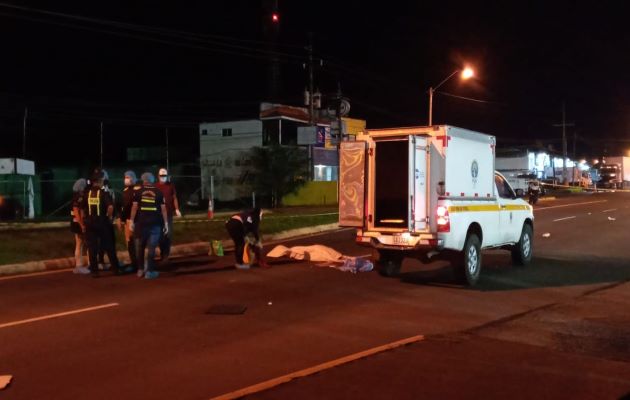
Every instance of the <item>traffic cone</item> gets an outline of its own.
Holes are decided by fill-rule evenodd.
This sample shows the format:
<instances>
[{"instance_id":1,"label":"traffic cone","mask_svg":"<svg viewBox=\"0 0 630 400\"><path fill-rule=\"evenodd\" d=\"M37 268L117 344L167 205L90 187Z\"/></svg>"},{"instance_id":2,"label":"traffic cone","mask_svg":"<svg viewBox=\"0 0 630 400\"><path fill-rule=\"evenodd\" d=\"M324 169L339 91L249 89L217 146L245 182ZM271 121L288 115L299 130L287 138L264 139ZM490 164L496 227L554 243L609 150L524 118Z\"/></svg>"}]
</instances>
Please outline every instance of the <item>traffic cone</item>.
<instances>
[{"instance_id":1,"label":"traffic cone","mask_svg":"<svg viewBox=\"0 0 630 400\"><path fill-rule=\"evenodd\" d=\"M207 215L208 219L212 219L214 215L213 208L213 204L211 199L210 199L208 204L208 208Z\"/></svg>"}]
</instances>

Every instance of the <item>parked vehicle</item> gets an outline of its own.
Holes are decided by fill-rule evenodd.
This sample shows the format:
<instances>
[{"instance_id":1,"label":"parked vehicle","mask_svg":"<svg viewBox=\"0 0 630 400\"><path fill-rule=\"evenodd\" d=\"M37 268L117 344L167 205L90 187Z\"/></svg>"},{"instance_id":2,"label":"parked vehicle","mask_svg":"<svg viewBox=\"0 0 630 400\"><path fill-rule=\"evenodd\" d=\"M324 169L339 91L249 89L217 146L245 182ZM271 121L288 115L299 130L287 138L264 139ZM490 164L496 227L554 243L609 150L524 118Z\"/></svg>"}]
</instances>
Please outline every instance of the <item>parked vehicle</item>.
<instances>
[{"instance_id":1,"label":"parked vehicle","mask_svg":"<svg viewBox=\"0 0 630 400\"><path fill-rule=\"evenodd\" d=\"M433 126L427 127L369 130L357 136L356 141L341 143L340 158L339 225L357 228L356 243L377 249L379 256L378 265L381 275L390 276L399 274L404 257L417 256L425 262L441 259L450 259L459 279L470 286L477 284L481 270L483 249L502 248L511 251L513 263L527 266L533 255L533 208L517 196L503 175L494 171L495 159L495 137L451 126Z\"/></svg>"},{"instance_id":2,"label":"parked vehicle","mask_svg":"<svg viewBox=\"0 0 630 400\"><path fill-rule=\"evenodd\" d=\"M532 206L536 204L538 200L540 195L540 191L541 187L539 182L537 179L533 179L529 181L528 189L528 193L529 199L528 201Z\"/></svg>"},{"instance_id":3,"label":"parked vehicle","mask_svg":"<svg viewBox=\"0 0 630 400\"><path fill-rule=\"evenodd\" d=\"M605 162L599 166L599 172L601 179L598 185L613 188L621 188L630 186L630 157L622 156L616 157L606 157Z\"/></svg>"},{"instance_id":4,"label":"parked vehicle","mask_svg":"<svg viewBox=\"0 0 630 400\"><path fill-rule=\"evenodd\" d=\"M599 171L600 179L598 183L599 187L615 189L616 188L622 188L623 180L620 165L618 164L607 163L600 166Z\"/></svg>"}]
</instances>

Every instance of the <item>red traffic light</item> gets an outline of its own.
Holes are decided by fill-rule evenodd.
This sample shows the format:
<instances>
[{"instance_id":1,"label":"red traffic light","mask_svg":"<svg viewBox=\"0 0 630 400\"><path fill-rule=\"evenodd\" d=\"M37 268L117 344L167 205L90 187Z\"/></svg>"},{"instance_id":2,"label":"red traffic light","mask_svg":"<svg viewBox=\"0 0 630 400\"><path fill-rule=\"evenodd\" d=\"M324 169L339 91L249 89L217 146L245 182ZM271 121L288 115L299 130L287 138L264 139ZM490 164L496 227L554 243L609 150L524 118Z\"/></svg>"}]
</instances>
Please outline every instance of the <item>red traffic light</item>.
<instances>
[{"instance_id":1,"label":"red traffic light","mask_svg":"<svg viewBox=\"0 0 630 400\"><path fill-rule=\"evenodd\" d=\"M279 22L279 14L277 12L273 12L271 16L272 22L277 23Z\"/></svg>"}]
</instances>

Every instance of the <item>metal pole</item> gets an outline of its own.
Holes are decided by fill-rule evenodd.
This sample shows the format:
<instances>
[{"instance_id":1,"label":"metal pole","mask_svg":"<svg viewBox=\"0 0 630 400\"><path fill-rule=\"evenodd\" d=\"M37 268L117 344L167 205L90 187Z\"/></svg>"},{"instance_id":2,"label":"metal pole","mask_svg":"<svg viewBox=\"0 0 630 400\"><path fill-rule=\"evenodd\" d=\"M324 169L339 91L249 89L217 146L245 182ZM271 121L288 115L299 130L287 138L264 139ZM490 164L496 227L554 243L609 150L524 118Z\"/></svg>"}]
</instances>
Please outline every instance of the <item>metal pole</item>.
<instances>
[{"instance_id":1,"label":"metal pole","mask_svg":"<svg viewBox=\"0 0 630 400\"><path fill-rule=\"evenodd\" d=\"M101 120L100 125L100 167L102 170L103 166L103 132L104 126L103 128L103 123Z\"/></svg>"},{"instance_id":2,"label":"metal pole","mask_svg":"<svg viewBox=\"0 0 630 400\"><path fill-rule=\"evenodd\" d=\"M167 171L170 171L169 164L169 135L168 128L169 127L165 128L165 132L166 150L166 167Z\"/></svg>"},{"instance_id":3,"label":"metal pole","mask_svg":"<svg viewBox=\"0 0 630 400\"><path fill-rule=\"evenodd\" d=\"M309 71L309 122L311 126L314 125L314 108L313 99L314 87L313 64L313 48L312 39L313 35L311 31L309 34L309 44L307 48L308 49Z\"/></svg>"},{"instance_id":4,"label":"metal pole","mask_svg":"<svg viewBox=\"0 0 630 400\"><path fill-rule=\"evenodd\" d=\"M429 105L428 122L428 126L432 126L432 119L433 99L433 94L434 90L433 87L430 87L429 90Z\"/></svg>"},{"instance_id":5,"label":"metal pole","mask_svg":"<svg viewBox=\"0 0 630 400\"><path fill-rule=\"evenodd\" d=\"M24 111L23 126L23 135L22 152L22 156L25 160L26 158L26 139L27 127L28 109L26 106Z\"/></svg>"},{"instance_id":6,"label":"metal pole","mask_svg":"<svg viewBox=\"0 0 630 400\"><path fill-rule=\"evenodd\" d=\"M254 190L252 193L252 208L255 208L256 206L256 194Z\"/></svg>"},{"instance_id":7,"label":"metal pole","mask_svg":"<svg viewBox=\"0 0 630 400\"><path fill-rule=\"evenodd\" d=\"M210 200L214 207L214 178L212 174L210 177Z\"/></svg>"},{"instance_id":8,"label":"metal pole","mask_svg":"<svg viewBox=\"0 0 630 400\"><path fill-rule=\"evenodd\" d=\"M566 126L566 119L565 104L563 101L562 110L562 138L563 144L562 142L563 150L563 183L566 184L567 182L567 171L566 164L568 155L567 153L567 149Z\"/></svg>"}]
</instances>

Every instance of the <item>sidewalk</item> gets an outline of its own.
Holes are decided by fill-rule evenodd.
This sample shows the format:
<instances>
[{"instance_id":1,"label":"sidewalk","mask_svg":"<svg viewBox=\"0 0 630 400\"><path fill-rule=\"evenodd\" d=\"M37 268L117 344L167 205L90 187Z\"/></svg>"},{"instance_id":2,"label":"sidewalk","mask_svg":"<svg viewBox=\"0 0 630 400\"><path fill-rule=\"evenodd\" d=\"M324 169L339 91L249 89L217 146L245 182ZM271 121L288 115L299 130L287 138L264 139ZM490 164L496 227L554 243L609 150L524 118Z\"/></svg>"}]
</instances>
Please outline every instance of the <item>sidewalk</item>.
<instances>
[{"instance_id":1,"label":"sidewalk","mask_svg":"<svg viewBox=\"0 0 630 400\"><path fill-rule=\"evenodd\" d=\"M74 268L74 257L65 257L56 259L35 261L23 263L0 265L0 277L5 276L16 275L40 272L68 269ZM323 232L334 231L340 229L337 223L327 224L295 229L284 231L269 235L265 237L267 243L279 240L301 237ZM202 255L208 254L210 250L210 244L207 242L195 242L172 246L171 257ZM125 251L118 251L117 254L120 262L129 263L128 253ZM232 240L222 240L224 250L232 251L234 247Z\"/></svg>"}]
</instances>

